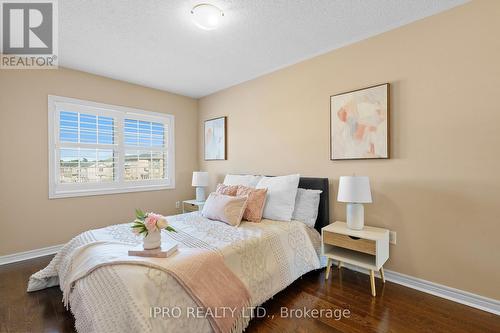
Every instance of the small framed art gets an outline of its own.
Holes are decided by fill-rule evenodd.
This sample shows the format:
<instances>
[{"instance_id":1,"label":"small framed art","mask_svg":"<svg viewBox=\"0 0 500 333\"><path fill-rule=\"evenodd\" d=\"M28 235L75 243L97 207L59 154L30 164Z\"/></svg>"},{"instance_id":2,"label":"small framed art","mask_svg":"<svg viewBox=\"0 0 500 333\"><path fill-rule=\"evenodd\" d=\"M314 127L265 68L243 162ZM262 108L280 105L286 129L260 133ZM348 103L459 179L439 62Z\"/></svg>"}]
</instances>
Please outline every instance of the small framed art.
<instances>
[{"instance_id":1,"label":"small framed art","mask_svg":"<svg viewBox=\"0 0 500 333\"><path fill-rule=\"evenodd\" d=\"M376 159L389 159L389 99L390 87L389 83L379 85L330 96L330 150L331 160Z\"/></svg>"},{"instance_id":2,"label":"small framed art","mask_svg":"<svg viewBox=\"0 0 500 333\"><path fill-rule=\"evenodd\" d=\"M227 138L226 134L227 126L227 117L218 117L220 118L209 119L204 122L204 160L227 160Z\"/></svg>"}]
</instances>

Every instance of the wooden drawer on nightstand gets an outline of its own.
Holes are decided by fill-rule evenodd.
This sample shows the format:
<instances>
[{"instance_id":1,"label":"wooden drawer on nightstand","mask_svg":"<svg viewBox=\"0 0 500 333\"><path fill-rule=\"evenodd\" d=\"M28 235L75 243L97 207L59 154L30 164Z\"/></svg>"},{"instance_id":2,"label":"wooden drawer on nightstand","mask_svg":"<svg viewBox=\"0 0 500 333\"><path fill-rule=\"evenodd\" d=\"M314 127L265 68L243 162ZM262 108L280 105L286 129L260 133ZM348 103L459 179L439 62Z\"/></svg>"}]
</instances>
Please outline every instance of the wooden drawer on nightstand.
<instances>
[{"instance_id":1,"label":"wooden drawer on nightstand","mask_svg":"<svg viewBox=\"0 0 500 333\"><path fill-rule=\"evenodd\" d=\"M198 206L194 204L186 203L185 202L184 207L185 211L189 211L190 212L194 211L198 211Z\"/></svg>"},{"instance_id":2,"label":"wooden drawer on nightstand","mask_svg":"<svg viewBox=\"0 0 500 333\"><path fill-rule=\"evenodd\" d=\"M205 202L193 200L186 200L182 202L182 207L183 213L189 212L200 211L203 209L204 203Z\"/></svg>"},{"instance_id":3,"label":"wooden drawer on nightstand","mask_svg":"<svg viewBox=\"0 0 500 333\"><path fill-rule=\"evenodd\" d=\"M372 240L364 239L336 233L331 232L324 230L323 233L323 243L361 252L366 253L372 255L376 255L376 242Z\"/></svg>"}]
</instances>

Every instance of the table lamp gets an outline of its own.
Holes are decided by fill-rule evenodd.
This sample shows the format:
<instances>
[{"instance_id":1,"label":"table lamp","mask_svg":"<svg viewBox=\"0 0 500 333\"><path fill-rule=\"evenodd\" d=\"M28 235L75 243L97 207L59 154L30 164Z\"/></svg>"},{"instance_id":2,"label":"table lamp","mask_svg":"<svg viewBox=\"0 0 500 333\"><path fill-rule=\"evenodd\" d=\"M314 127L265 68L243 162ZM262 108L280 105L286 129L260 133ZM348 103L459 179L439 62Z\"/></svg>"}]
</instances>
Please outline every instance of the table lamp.
<instances>
[{"instance_id":1,"label":"table lamp","mask_svg":"<svg viewBox=\"0 0 500 333\"><path fill-rule=\"evenodd\" d=\"M372 201L369 178L365 176L341 176L339 179L339 185L337 201L347 203L346 210L347 224L348 228L356 230L362 230L364 226L364 210L363 203L371 203Z\"/></svg>"},{"instance_id":2,"label":"table lamp","mask_svg":"<svg viewBox=\"0 0 500 333\"><path fill-rule=\"evenodd\" d=\"M193 172L192 181L192 186L197 188L196 189L196 201L201 202L205 201L205 187L208 186L208 172L203 172L199 171L197 172Z\"/></svg>"}]
</instances>

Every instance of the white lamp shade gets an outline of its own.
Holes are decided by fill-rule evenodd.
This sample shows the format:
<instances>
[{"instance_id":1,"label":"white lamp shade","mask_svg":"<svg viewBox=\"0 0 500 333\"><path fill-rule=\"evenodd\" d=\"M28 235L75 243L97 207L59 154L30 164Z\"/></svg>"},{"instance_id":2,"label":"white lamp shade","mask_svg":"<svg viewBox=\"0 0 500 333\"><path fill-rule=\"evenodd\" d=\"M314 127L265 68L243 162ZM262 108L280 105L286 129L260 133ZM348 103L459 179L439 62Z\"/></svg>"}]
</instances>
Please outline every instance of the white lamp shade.
<instances>
[{"instance_id":1,"label":"white lamp shade","mask_svg":"<svg viewBox=\"0 0 500 333\"><path fill-rule=\"evenodd\" d=\"M372 201L371 191L369 182L369 178L365 176L341 176L339 179L339 185L337 201L339 202L354 203L371 203Z\"/></svg>"},{"instance_id":2,"label":"white lamp shade","mask_svg":"<svg viewBox=\"0 0 500 333\"><path fill-rule=\"evenodd\" d=\"M192 182L192 186L197 187L204 187L208 186L208 172L193 172Z\"/></svg>"}]
</instances>

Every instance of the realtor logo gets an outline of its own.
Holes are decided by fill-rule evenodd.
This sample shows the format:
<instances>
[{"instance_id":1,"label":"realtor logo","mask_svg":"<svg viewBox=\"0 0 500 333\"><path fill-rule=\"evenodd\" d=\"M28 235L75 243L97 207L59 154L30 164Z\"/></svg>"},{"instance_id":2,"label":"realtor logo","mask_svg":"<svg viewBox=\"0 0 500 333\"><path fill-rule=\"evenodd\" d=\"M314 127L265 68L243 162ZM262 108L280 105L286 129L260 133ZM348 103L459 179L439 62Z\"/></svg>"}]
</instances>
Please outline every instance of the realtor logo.
<instances>
[{"instance_id":1,"label":"realtor logo","mask_svg":"<svg viewBox=\"0 0 500 333\"><path fill-rule=\"evenodd\" d=\"M18 69L22 68L27 69L48 69L57 68L57 4L56 0L37 1L17 1L1 0L1 48L0 68L5 69L9 69L13 68Z\"/></svg>"}]
</instances>

